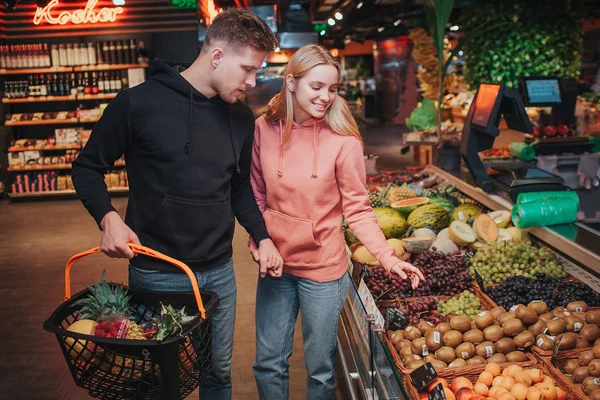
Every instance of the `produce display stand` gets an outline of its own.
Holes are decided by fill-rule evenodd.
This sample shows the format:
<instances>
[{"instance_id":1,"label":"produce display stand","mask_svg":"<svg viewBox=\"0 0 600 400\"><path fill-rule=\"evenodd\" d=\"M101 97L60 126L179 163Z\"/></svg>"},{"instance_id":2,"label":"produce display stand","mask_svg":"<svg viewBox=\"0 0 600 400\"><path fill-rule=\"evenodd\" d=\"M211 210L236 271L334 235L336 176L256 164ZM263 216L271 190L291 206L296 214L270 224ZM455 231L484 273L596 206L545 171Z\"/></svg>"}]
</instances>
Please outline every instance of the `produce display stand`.
<instances>
[{"instance_id":1,"label":"produce display stand","mask_svg":"<svg viewBox=\"0 0 600 400\"><path fill-rule=\"evenodd\" d=\"M376 306L376 301L370 294L361 279L362 272L359 264L351 263L349 270L353 282L348 299L341 314L338 342L338 352L341 359L346 383L351 389L352 398L418 399L419 395L411 384L406 370L402 370L400 358L382 326L383 316ZM580 223L575 223L568 226L531 228L528 232L533 242L552 251L557 257L570 278L583 282L596 292L600 292L600 237ZM440 180L454 186L464 195L490 210L511 210L512 204L508 198L499 193L486 193L474 185L473 180L467 172L454 175L433 166L426 168ZM533 348L527 353L528 361L516 364L523 366L535 366L554 379L557 385L568 393L568 398L583 400L588 397L570 383L558 369L553 366L550 352ZM482 366L477 365L443 370L438 374L449 379L462 374L470 379L483 370ZM471 290L480 300L482 310L495 307L495 302L474 283ZM574 357L584 351L579 349L558 352L558 357ZM365 303L364 298L371 296Z\"/></svg>"}]
</instances>

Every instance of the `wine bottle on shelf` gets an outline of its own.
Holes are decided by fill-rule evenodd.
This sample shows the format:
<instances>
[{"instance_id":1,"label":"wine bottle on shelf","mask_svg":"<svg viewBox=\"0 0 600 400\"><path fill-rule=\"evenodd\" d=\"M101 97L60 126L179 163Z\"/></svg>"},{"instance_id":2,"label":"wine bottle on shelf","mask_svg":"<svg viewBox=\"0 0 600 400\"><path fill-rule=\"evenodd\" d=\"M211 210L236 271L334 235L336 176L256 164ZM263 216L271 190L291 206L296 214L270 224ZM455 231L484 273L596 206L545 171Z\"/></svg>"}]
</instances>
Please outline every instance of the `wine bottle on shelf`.
<instances>
[{"instance_id":1,"label":"wine bottle on shelf","mask_svg":"<svg viewBox=\"0 0 600 400\"><path fill-rule=\"evenodd\" d=\"M52 78L51 76L49 79L50 81L50 88L49 95L56 96L59 94L58 81L57 76L55 73Z\"/></svg>"},{"instance_id":2,"label":"wine bottle on shelf","mask_svg":"<svg viewBox=\"0 0 600 400\"><path fill-rule=\"evenodd\" d=\"M59 66L67 66L67 52L64 44L60 44L59 47L59 62L60 60Z\"/></svg>"},{"instance_id":3,"label":"wine bottle on shelf","mask_svg":"<svg viewBox=\"0 0 600 400\"><path fill-rule=\"evenodd\" d=\"M106 41L100 43L102 43L102 59L104 64L110 64L109 51L109 43Z\"/></svg>"},{"instance_id":4,"label":"wine bottle on shelf","mask_svg":"<svg viewBox=\"0 0 600 400\"><path fill-rule=\"evenodd\" d=\"M75 59L73 49L73 45L71 44L67 44L66 46L67 62L66 66L71 66L75 65Z\"/></svg>"},{"instance_id":5,"label":"wine bottle on shelf","mask_svg":"<svg viewBox=\"0 0 600 400\"><path fill-rule=\"evenodd\" d=\"M87 45L88 61L89 64L92 65L96 65L97 63L96 53L96 49L93 43L91 42L90 41Z\"/></svg>"},{"instance_id":6,"label":"wine bottle on shelf","mask_svg":"<svg viewBox=\"0 0 600 400\"><path fill-rule=\"evenodd\" d=\"M76 78L74 73L71 73L70 91L70 95L73 96L77 96L78 94L78 86Z\"/></svg>"},{"instance_id":7,"label":"wine bottle on shelf","mask_svg":"<svg viewBox=\"0 0 600 400\"><path fill-rule=\"evenodd\" d=\"M148 59L148 54L143 41L140 41L139 44L137 51L137 63L140 64L144 64L148 62L149 58Z\"/></svg>"},{"instance_id":8,"label":"wine bottle on shelf","mask_svg":"<svg viewBox=\"0 0 600 400\"><path fill-rule=\"evenodd\" d=\"M60 64L60 60L59 56L58 45L54 44L52 45L51 46L51 65L55 67L58 67Z\"/></svg>"},{"instance_id":9,"label":"wine bottle on shelf","mask_svg":"<svg viewBox=\"0 0 600 400\"><path fill-rule=\"evenodd\" d=\"M77 86L78 94L80 94L80 95L85 93L85 84L84 80L83 75L82 73L78 73L77 76L78 80L77 81Z\"/></svg>"},{"instance_id":10,"label":"wine bottle on shelf","mask_svg":"<svg viewBox=\"0 0 600 400\"><path fill-rule=\"evenodd\" d=\"M80 43L79 46L79 60L80 64L78 65L89 65L88 53L87 46L85 43Z\"/></svg>"},{"instance_id":11,"label":"wine bottle on shelf","mask_svg":"<svg viewBox=\"0 0 600 400\"><path fill-rule=\"evenodd\" d=\"M41 74L38 83L39 81L39 89L40 87L39 94L41 96L47 96L48 94L48 87L47 87L45 78L43 74Z\"/></svg>"},{"instance_id":12,"label":"wine bottle on shelf","mask_svg":"<svg viewBox=\"0 0 600 400\"><path fill-rule=\"evenodd\" d=\"M123 87L122 84L121 75L122 71L116 71L115 74L115 92L117 93L121 91Z\"/></svg>"},{"instance_id":13,"label":"wine bottle on shelf","mask_svg":"<svg viewBox=\"0 0 600 400\"><path fill-rule=\"evenodd\" d=\"M91 93L93 94L97 94L99 93L99 89L97 77L96 72L93 72L92 74L91 89Z\"/></svg>"},{"instance_id":14,"label":"wine bottle on shelf","mask_svg":"<svg viewBox=\"0 0 600 400\"><path fill-rule=\"evenodd\" d=\"M116 86L117 88L115 76L114 72L110 74L110 93L115 93L116 91Z\"/></svg>"},{"instance_id":15,"label":"wine bottle on shelf","mask_svg":"<svg viewBox=\"0 0 600 400\"><path fill-rule=\"evenodd\" d=\"M69 76L66 74L61 74L62 91L62 95L65 96L66 96L70 95L71 91L70 81L69 80Z\"/></svg>"},{"instance_id":16,"label":"wine bottle on shelf","mask_svg":"<svg viewBox=\"0 0 600 400\"><path fill-rule=\"evenodd\" d=\"M126 64L130 64L134 63L131 59L130 45L129 41L125 40L123 40L123 49L124 63Z\"/></svg>"},{"instance_id":17,"label":"wine bottle on shelf","mask_svg":"<svg viewBox=\"0 0 600 400\"><path fill-rule=\"evenodd\" d=\"M137 57L137 49L136 40L131 38L129 46L130 60L131 63L134 64L138 62Z\"/></svg>"},{"instance_id":18,"label":"wine bottle on shelf","mask_svg":"<svg viewBox=\"0 0 600 400\"><path fill-rule=\"evenodd\" d=\"M88 73L84 73L84 94L91 94L92 90L91 81Z\"/></svg>"},{"instance_id":19,"label":"wine bottle on shelf","mask_svg":"<svg viewBox=\"0 0 600 400\"><path fill-rule=\"evenodd\" d=\"M127 71L122 71L121 78L122 84L121 82L122 89L126 89L129 88L128 79L128 75Z\"/></svg>"},{"instance_id":20,"label":"wine bottle on shelf","mask_svg":"<svg viewBox=\"0 0 600 400\"><path fill-rule=\"evenodd\" d=\"M114 41L110 41L109 44L109 63L112 65L116 64L117 60L116 53L116 48L115 43Z\"/></svg>"},{"instance_id":21,"label":"wine bottle on shelf","mask_svg":"<svg viewBox=\"0 0 600 400\"><path fill-rule=\"evenodd\" d=\"M52 66L51 65L51 57L50 52L48 48L48 44L44 42L43 47L43 66L48 67Z\"/></svg>"},{"instance_id":22,"label":"wine bottle on shelf","mask_svg":"<svg viewBox=\"0 0 600 400\"><path fill-rule=\"evenodd\" d=\"M122 41L118 40L120 41L116 41L115 49L116 57L116 63L118 64L122 64L124 63L123 50Z\"/></svg>"},{"instance_id":23,"label":"wine bottle on shelf","mask_svg":"<svg viewBox=\"0 0 600 400\"><path fill-rule=\"evenodd\" d=\"M99 74L98 81L98 89L99 93L105 93L104 74L104 72L100 72Z\"/></svg>"}]
</instances>

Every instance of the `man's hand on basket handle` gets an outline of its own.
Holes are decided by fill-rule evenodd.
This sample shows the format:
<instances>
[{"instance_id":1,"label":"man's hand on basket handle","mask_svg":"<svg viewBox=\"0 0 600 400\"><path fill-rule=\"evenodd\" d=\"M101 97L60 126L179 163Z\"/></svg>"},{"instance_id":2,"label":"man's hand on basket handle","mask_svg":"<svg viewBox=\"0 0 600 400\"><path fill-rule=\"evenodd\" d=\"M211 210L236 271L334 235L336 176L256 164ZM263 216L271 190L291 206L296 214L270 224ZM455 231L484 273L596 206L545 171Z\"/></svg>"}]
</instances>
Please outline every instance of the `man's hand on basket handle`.
<instances>
[{"instance_id":1,"label":"man's hand on basket handle","mask_svg":"<svg viewBox=\"0 0 600 400\"><path fill-rule=\"evenodd\" d=\"M141 244L138 237L125 223L117 212L111 211L104 216L100 223L103 232L100 244L100 247L103 253L112 258L125 258L132 259L136 254L129 248L128 243L132 243Z\"/></svg>"}]
</instances>

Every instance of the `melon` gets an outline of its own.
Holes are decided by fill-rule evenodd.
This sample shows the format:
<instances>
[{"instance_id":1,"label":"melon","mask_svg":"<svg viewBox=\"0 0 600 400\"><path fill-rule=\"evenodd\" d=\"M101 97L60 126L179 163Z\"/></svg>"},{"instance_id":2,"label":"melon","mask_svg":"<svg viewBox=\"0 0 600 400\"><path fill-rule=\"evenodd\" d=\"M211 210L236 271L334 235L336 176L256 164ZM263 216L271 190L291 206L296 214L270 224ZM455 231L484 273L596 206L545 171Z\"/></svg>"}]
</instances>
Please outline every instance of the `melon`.
<instances>
[{"instance_id":1,"label":"melon","mask_svg":"<svg viewBox=\"0 0 600 400\"><path fill-rule=\"evenodd\" d=\"M426 236L424 237L414 237L402 239L402 244L409 252L414 253L420 253L426 250L431 246L434 241L431 237Z\"/></svg>"},{"instance_id":2,"label":"melon","mask_svg":"<svg viewBox=\"0 0 600 400\"><path fill-rule=\"evenodd\" d=\"M505 210L502 210L498 211L493 211L487 214L491 217L499 228L506 228L506 226L510 223L511 219L511 214L509 211Z\"/></svg>"},{"instance_id":3,"label":"melon","mask_svg":"<svg viewBox=\"0 0 600 400\"><path fill-rule=\"evenodd\" d=\"M438 197L431 197L429 203L430 204L434 204L439 206L443 208L449 213L451 213L454 209L455 208L454 203L450 200L444 198Z\"/></svg>"},{"instance_id":4,"label":"melon","mask_svg":"<svg viewBox=\"0 0 600 400\"><path fill-rule=\"evenodd\" d=\"M446 228L442 230L437 234L437 238L435 239L440 239L444 238L449 239L449 228Z\"/></svg>"},{"instance_id":5,"label":"melon","mask_svg":"<svg viewBox=\"0 0 600 400\"><path fill-rule=\"evenodd\" d=\"M510 230L500 228L498 231L498 237L497 241L512 241L513 239L511 231L508 231Z\"/></svg>"},{"instance_id":6,"label":"melon","mask_svg":"<svg viewBox=\"0 0 600 400\"><path fill-rule=\"evenodd\" d=\"M466 246L471 243L475 242L477 238L472 228L466 223L459 221L454 221L450 224L449 231L449 238L455 243L460 246Z\"/></svg>"},{"instance_id":7,"label":"melon","mask_svg":"<svg viewBox=\"0 0 600 400\"><path fill-rule=\"evenodd\" d=\"M425 197L417 197L411 199L401 200L394 203L390 205L390 207L400 212L405 216L407 216L413 211L419 207L429 203L430 199Z\"/></svg>"},{"instance_id":8,"label":"melon","mask_svg":"<svg viewBox=\"0 0 600 400\"><path fill-rule=\"evenodd\" d=\"M492 242L498 240L499 229L495 222L490 216L486 214L482 214L477 217L473 223L473 230L478 240L485 242Z\"/></svg>"},{"instance_id":9,"label":"melon","mask_svg":"<svg viewBox=\"0 0 600 400\"><path fill-rule=\"evenodd\" d=\"M477 206L470 204L464 204L454 209L454 210L450 215L450 222L457 220L463 222L468 222L469 216L470 216L474 219L483 213L481 211Z\"/></svg>"},{"instance_id":10,"label":"melon","mask_svg":"<svg viewBox=\"0 0 600 400\"><path fill-rule=\"evenodd\" d=\"M82 340L78 340L75 343L75 339L71 337L66 337L65 342L66 348L69 352L70 357L74 359L81 357L89 361L93 356L91 347L93 343ZM75 322L66 329L71 332L87 335L94 335L96 322L92 320L82 319Z\"/></svg>"},{"instance_id":11,"label":"melon","mask_svg":"<svg viewBox=\"0 0 600 400\"><path fill-rule=\"evenodd\" d=\"M421 228L414 230L410 237L431 237L433 241L435 241L437 237L435 232L432 230L428 228Z\"/></svg>"},{"instance_id":12,"label":"melon","mask_svg":"<svg viewBox=\"0 0 600 400\"><path fill-rule=\"evenodd\" d=\"M405 249L401 240L396 238L391 238L386 241L390 246L394 248L396 257L400 258L404 255L406 250Z\"/></svg>"},{"instance_id":13,"label":"melon","mask_svg":"<svg viewBox=\"0 0 600 400\"><path fill-rule=\"evenodd\" d=\"M354 251L351 258L361 264L380 265L378 261L368 250L364 245L359 245Z\"/></svg>"},{"instance_id":14,"label":"melon","mask_svg":"<svg viewBox=\"0 0 600 400\"><path fill-rule=\"evenodd\" d=\"M433 242L430 249L431 249L435 248L436 250L445 254L449 254L455 252L459 250L457 246L452 240L444 238L440 239L439 238L434 242Z\"/></svg>"},{"instance_id":15,"label":"melon","mask_svg":"<svg viewBox=\"0 0 600 400\"><path fill-rule=\"evenodd\" d=\"M522 230L518 228L514 227L510 227L506 229L512 236L512 241L515 243L520 243L530 241L529 236L526 230Z\"/></svg>"},{"instance_id":16,"label":"melon","mask_svg":"<svg viewBox=\"0 0 600 400\"><path fill-rule=\"evenodd\" d=\"M428 204L418 208L412 212L410 214L407 220L408 224L417 229L427 227L429 227L435 231L438 232L449 226L449 217L448 212L438 205Z\"/></svg>"},{"instance_id":17,"label":"melon","mask_svg":"<svg viewBox=\"0 0 600 400\"><path fill-rule=\"evenodd\" d=\"M373 209L376 215L378 225L387 239L392 238L399 238L403 236L408 227L407 221L400 212L391 208L385 208L382 207Z\"/></svg>"}]
</instances>

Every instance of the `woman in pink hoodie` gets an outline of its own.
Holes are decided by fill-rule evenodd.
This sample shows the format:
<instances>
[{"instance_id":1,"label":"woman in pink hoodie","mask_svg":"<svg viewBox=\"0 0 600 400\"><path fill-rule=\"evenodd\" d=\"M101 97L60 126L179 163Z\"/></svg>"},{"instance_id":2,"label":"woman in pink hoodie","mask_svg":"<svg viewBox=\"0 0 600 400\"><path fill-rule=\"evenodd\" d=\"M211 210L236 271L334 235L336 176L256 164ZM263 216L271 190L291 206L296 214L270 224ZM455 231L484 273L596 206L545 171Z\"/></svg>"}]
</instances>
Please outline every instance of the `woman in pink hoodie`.
<instances>
[{"instance_id":1,"label":"woman in pink hoodie","mask_svg":"<svg viewBox=\"0 0 600 400\"><path fill-rule=\"evenodd\" d=\"M341 68L324 48L316 45L309 45L301 48L293 55L287 66L283 88L264 115L256 121L252 161L251 178L256 200L263 214L268 231L283 259L283 275L277 278L280 269L276 268L258 281L256 309L256 358L253 368L261 399L287 399L289 390L289 358L292 354L294 329L299 310L302 314L305 362L308 370L307 399L333 399L335 393L334 366L338 320L349 289L348 262L342 226L344 215L352 230L385 269L405 279L410 278L415 289L423 276L417 268L398 259L379 228L366 191L366 177L362 140L357 126L344 99L336 95ZM250 250L257 260L256 246L250 238Z\"/></svg>"}]
</instances>

